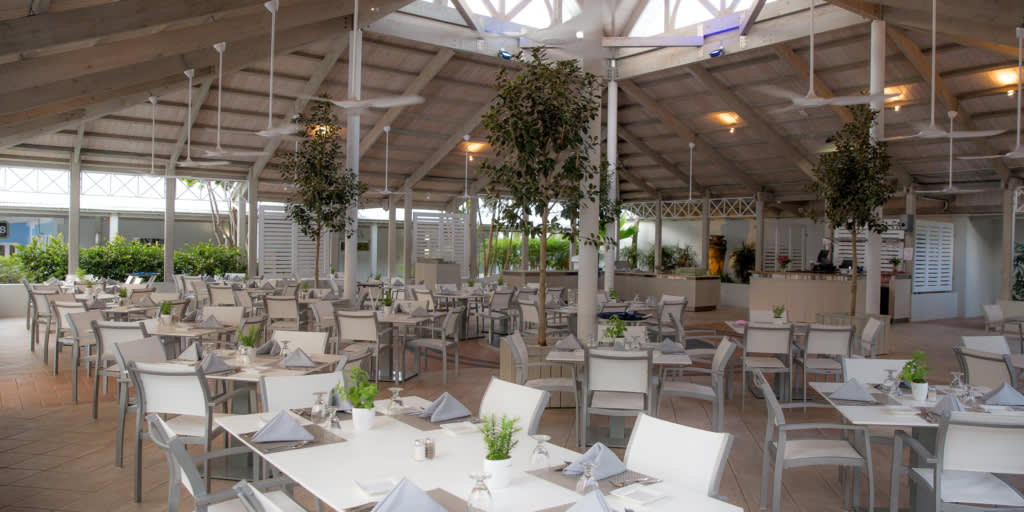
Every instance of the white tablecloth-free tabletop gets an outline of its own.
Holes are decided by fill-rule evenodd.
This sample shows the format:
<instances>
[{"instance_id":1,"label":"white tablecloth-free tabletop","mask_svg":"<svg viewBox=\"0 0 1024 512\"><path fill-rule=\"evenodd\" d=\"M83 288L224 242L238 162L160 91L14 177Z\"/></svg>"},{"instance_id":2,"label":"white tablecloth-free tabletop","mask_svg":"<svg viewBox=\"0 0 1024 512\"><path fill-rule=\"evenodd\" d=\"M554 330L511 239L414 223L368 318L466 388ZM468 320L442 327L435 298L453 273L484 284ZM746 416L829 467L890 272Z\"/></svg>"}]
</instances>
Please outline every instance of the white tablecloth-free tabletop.
<instances>
[{"instance_id":1,"label":"white tablecloth-free tabletop","mask_svg":"<svg viewBox=\"0 0 1024 512\"><path fill-rule=\"evenodd\" d=\"M341 510L371 501L355 484L356 479L408 478L424 490L441 488L463 499L469 495L473 482L468 475L481 470L486 447L479 432L454 437L441 430L425 432L387 416L377 416L372 430L357 433L353 431L351 420L341 422L341 432L333 431L348 441L344 442L259 455L329 506ZM527 473L530 468L530 455L536 443L521 432L518 445L512 451L513 467L517 472L508 488L492 489L496 512L527 512L573 503L580 498L575 492ZM614 510L620 511L628 505L638 511L662 511L699 510L703 512L742 512L742 508L685 490L676 483L667 481L650 486L668 496L645 507L634 506L613 496L606 497ZM240 434L253 432L275 415L271 412L248 415L222 416L214 420L237 439ZM413 460L413 441L431 436L436 444L436 458L420 462ZM552 465L578 457L576 452L549 444ZM428 401L414 397L404 397L405 405L415 407L426 405ZM378 401L380 408L387 401Z\"/></svg>"},{"instance_id":2,"label":"white tablecloth-free tabletop","mask_svg":"<svg viewBox=\"0 0 1024 512\"><path fill-rule=\"evenodd\" d=\"M654 365L686 366L691 365L692 361L689 355L684 353L665 354L658 350L654 350L652 361ZM584 363L584 350L565 351L552 350L546 355L546 360L551 362L574 363Z\"/></svg>"}]
</instances>

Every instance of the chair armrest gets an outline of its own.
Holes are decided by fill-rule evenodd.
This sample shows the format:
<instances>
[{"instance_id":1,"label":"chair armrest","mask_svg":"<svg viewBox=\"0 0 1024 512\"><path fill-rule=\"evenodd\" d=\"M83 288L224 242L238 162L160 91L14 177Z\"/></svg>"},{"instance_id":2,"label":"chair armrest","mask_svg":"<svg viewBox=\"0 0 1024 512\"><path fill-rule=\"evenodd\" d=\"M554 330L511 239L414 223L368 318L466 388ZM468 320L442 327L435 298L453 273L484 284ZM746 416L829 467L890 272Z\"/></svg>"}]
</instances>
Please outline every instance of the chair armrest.
<instances>
[{"instance_id":1,"label":"chair armrest","mask_svg":"<svg viewBox=\"0 0 1024 512\"><path fill-rule=\"evenodd\" d=\"M221 457L242 454L248 454L253 451L246 446L238 446L204 453L191 457L192 461L196 463Z\"/></svg>"},{"instance_id":2,"label":"chair armrest","mask_svg":"<svg viewBox=\"0 0 1024 512\"><path fill-rule=\"evenodd\" d=\"M815 429L838 430L869 433L867 427L858 425L839 424L815 422L813 423L791 424L784 424L777 427L780 432L787 431L810 430Z\"/></svg>"},{"instance_id":3,"label":"chair armrest","mask_svg":"<svg viewBox=\"0 0 1024 512\"><path fill-rule=\"evenodd\" d=\"M923 459L924 463L934 465L937 461L935 456L921 443L905 432L897 430L894 435L894 440L898 439L905 444L922 459Z\"/></svg>"},{"instance_id":4,"label":"chair armrest","mask_svg":"<svg viewBox=\"0 0 1024 512\"><path fill-rule=\"evenodd\" d=\"M220 405L230 399L246 395L251 391L248 389L236 389L236 390L228 392L223 393L212 398L208 405L208 406L213 407Z\"/></svg>"},{"instance_id":5,"label":"chair armrest","mask_svg":"<svg viewBox=\"0 0 1024 512\"><path fill-rule=\"evenodd\" d=\"M532 367L565 367L566 365L572 363L564 363L556 362L547 361L543 362L526 362L523 366L527 368Z\"/></svg>"}]
</instances>

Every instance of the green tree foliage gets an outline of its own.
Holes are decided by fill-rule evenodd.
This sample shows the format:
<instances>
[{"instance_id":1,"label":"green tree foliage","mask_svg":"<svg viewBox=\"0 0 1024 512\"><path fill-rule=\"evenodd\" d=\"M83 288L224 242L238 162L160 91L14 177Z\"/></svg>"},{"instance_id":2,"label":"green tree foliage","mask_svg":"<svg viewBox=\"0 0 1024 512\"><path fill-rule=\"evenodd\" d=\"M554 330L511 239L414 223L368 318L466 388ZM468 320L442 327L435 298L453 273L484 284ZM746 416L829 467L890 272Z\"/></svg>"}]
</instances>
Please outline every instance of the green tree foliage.
<instances>
[{"instance_id":1,"label":"green tree foliage","mask_svg":"<svg viewBox=\"0 0 1024 512\"><path fill-rule=\"evenodd\" d=\"M85 248L80 251L80 267L86 274L90 274L96 277L123 280L129 274L135 272L156 272L162 274L163 258L163 245L156 243L149 244L136 241L128 241L120 235L106 244Z\"/></svg>"},{"instance_id":2,"label":"green tree foliage","mask_svg":"<svg viewBox=\"0 0 1024 512\"><path fill-rule=\"evenodd\" d=\"M283 182L295 184L294 193L289 197L286 209L288 216L296 223L303 234L315 241L315 286L319 288L320 248L322 236L330 232L344 232L347 237L353 234L354 216L360 195L365 189L353 172L345 167L345 157L340 140L341 130L330 103L317 101L311 103L311 111L299 116L296 122L306 127L305 138L294 153L279 153L278 157L282 159L281 172Z\"/></svg>"},{"instance_id":3,"label":"green tree foliage","mask_svg":"<svg viewBox=\"0 0 1024 512\"><path fill-rule=\"evenodd\" d=\"M553 235L547 238L546 256L547 260L547 268L553 270L568 270L570 266L570 242L564 235ZM510 259L516 266L521 259L521 236L513 236L509 245L509 239L505 238L495 241L492 248L493 253L490 263L492 272L486 273L500 273L502 264L505 260L511 244L511 254ZM530 237L528 259L530 268L538 268L540 255L540 239ZM480 241L480 264L483 269L483 257L486 241Z\"/></svg>"},{"instance_id":4,"label":"green tree foliage","mask_svg":"<svg viewBox=\"0 0 1024 512\"><path fill-rule=\"evenodd\" d=\"M4 283L8 284L13 283L18 283L24 274L20 259L13 255L11 256L0 256L0 283Z\"/></svg>"},{"instance_id":5,"label":"green tree foliage","mask_svg":"<svg viewBox=\"0 0 1024 512\"><path fill-rule=\"evenodd\" d=\"M229 273L245 273L247 269L247 258L244 250L234 247L225 247L206 242L193 245L186 244L185 251L175 251L175 272L180 274L197 275L207 275L214 276Z\"/></svg>"},{"instance_id":6,"label":"green tree foliage","mask_svg":"<svg viewBox=\"0 0 1024 512\"><path fill-rule=\"evenodd\" d=\"M597 137L590 133L590 124L600 116L601 96L597 76L583 71L577 60L553 61L548 59L545 48L532 48L529 60L520 54L515 57L524 66L516 72L503 67L496 77L497 96L482 121L496 157L481 163L480 170L494 185L488 195L494 196L500 188L511 194L514 204L521 206L521 225L525 226L532 214L540 219L540 252L538 312L541 318L545 317L546 259L546 243L552 218L552 205L568 201L599 200L599 185L595 182L584 192L580 184L589 182L600 174L600 162L591 162L590 153L598 144ZM543 321L538 330L539 343L546 344L546 330ZM587 243L600 244L600 240L587 240Z\"/></svg>"},{"instance_id":7,"label":"green tree foliage","mask_svg":"<svg viewBox=\"0 0 1024 512\"><path fill-rule=\"evenodd\" d=\"M822 154L813 171L816 180L808 187L825 202L825 217L834 227L844 227L852 233L852 261L858 261L856 235L863 230L880 233L887 230L879 210L893 194L895 187L888 179L891 162L885 143L872 140L871 131L877 114L866 105L851 106L852 120L833 136L837 151ZM851 284L850 316L855 315L856 307L857 279L852 279Z\"/></svg>"},{"instance_id":8,"label":"green tree foliage","mask_svg":"<svg viewBox=\"0 0 1024 512\"><path fill-rule=\"evenodd\" d=\"M733 251L731 258L731 266L735 274L740 281L745 284L749 283L751 274L756 264L756 248L754 244L750 242L744 242L740 247Z\"/></svg>"},{"instance_id":9,"label":"green tree foliage","mask_svg":"<svg viewBox=\"0 0 1024 512\"><path fill-rule=\"evenodd\" d=\"M38 283L51 278L64 279L67 273L68 263L68 245L59 234L55 237L50 237L44 241L42 237L34 237L28 245L19 246L15 258L20 261L26 278L31 282Z\"/></svg>"}]
</instances>

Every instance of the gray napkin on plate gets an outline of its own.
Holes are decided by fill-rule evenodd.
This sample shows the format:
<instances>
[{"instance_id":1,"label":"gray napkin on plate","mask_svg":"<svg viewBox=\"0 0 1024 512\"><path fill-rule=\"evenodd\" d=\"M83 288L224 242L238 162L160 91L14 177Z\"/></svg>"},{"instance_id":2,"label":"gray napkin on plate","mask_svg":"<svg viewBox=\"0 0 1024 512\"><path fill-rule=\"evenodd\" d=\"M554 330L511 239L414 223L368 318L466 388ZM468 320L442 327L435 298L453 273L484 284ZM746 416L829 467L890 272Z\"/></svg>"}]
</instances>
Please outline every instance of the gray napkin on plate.
<instances>
[{"instance_id":1,"label":"gray napkin on plate","mask_svg":"<svg viewBox=\"0 0 1024 512\"><path fill-rule=\"evenodd\" d=\"M199 326L200 328L209 329L219 329L224 327L215 316L216 315L210 315L203 319Z\"/></svg>"},{"instance_id":2,"label":"gray napkin on plate","mask_svg":"<svg viewBox=\"0 0 1024 512\"><path fill-rule=\"evenodd\" d=\"M670 354L685 353L685 347L679 343L671 341L666 339L659 344L656 348L664 354Z\"/></svg>"},{"instance_id":3,"label":"gray napkin on plate","mask_svg":"<svg viewBox=\"0 0 1024 512\"><path fill-rule=\"evenodd\" d=\"M284 359L281 363L281 365L287 368L296 367L311 368L317 366L304 351L302 348L298 348L286 357Z\"/></svg>"},{"instance_id":4,"label":"gray napkin on plate","mask_svg":"<svg viewBox=\"0 0 1024 512\"><path fill-rule=\"evenodd\" d=\"M830 394L830 398L834 399L852 401L857 401L869 403L875 403L876 399L870 394L858 380L854 378L847 381L839 388Z\"/></svg>"},{"instance_id":5,"label":"gray napkin on plate","mask_svg":"<svg viewBox=\"0 0 1024 512\"><path fill-rule=\"evenodd\" d=\"M429 495L405 477L372 509L372 512L397 512L401 511L432 512L447 512L444 508L432 499Z\"/></svg>"},{"instance_id":6,"label":"gray napkin on plate","mask_svg":"<svg viewBox=\"0 0 1024 512\"><path fill-rule=\"evenodd\" d=\"M204 356L200 365L204 373L209 374L221 373L222 372L232 370L232 369L229 365L212 353L209 353Z\"/></svg>"},{"instance_id":7,"label":"gray napkin on plate","mask_svg":"<svg viewBox=\"0 0 1024 512\"><path fill-rule=\"evenodd\" d=\"M337 300L338 298L333 291L327 291L321 298L321 299L326 300Z\"/></svg>"},{"instance_id":8,"label":"gray napkin on plate","mask_svg":"<svg viewBox=\"0 0 1024 512\"><path fill-rule=\"evenodd\" d=\"M565 512L613 512L607 503L605 499L600 491L592 491L581 498L570 508Z\"/></svg>"},{"instance_id":9,"label":"gray napkin on plate","mask_svg":"<svg viewBox=\"0 0 1024 512\"><path fill-rule=\"evenodd\" d=\"M948 394L936 403L929 411L937 416L943 416L952 412L959 412L965 410L961 402L953 394Z\"/></svg>"},{"instance_id":10,"label":"gray napkin on plate","mask_svg":"<svg viewBox=\"0 0 1024 512\"><path fill-rule=\"evenodd\" d=\"M274 289L274 285L268 282L266 282L259 288L266 290L272 290Z\"/></svg>"},{"instance_id":11,"label":"gray napkin on plate","mask_svg":"<svg viewBox=\"0 0 1024 512\"><path fill-rule=\"evenodd\" d=\"M1004 382L999 387L985 395L983 398L988 405L1013 406L1024 406L1024 396L1008 384Z\"/></svg>"},{"instance_id":12,"label":"gray napkin on plate","mask_svg":"<svg viewBox=\"0 0 1024 512\"><path fill-rule=\"evenodd\" d=\"M291 416L288 411L281 411L263 427L253 434L251 441L259 443L268 442L297 441L311 441L315 438Z\"/></svg>"},{"instance_id":13,"label":"gray napkin on plate","mask_svg":"<svg viewBox=\"0 0 1024 512\"><path fill-rule=\"evenodd\" d=\"M563 469L563 473L569 475L581 475L584 471L582 462L595 462L596 466L593 471L592 475L597 480L601 480L625 472L627 469L624 463L606 446L602 443L598 442L592 446L589 450L579 457L573 462Z\"/></svg>"},{"instance_id":14,"label":"gray napkin on plate","mask_svg":"<svg viewBox=\"0 0 1024 512\"><path fill-rule=\"evenodd\" d=\"M583 347L582 345L574 335L570 333L570 334L560 340L554 345L553 349L559 351L572 351L582 349Z\"/></svg>"},{"instance_id":15,"label":"gray napkin on plate","mask_svg":"<svg viewBox=\"0 0 1024 512\"><path fill-rule=\"evenodd\" d=\"M424 317L428 316L428 315L427 311L423 308L421 307L417 307L411 311L410 316L413 317Z\"/></svg>"},{"instance_id":16,"label":"gray napkin on plate","mask_svg":"<svg viewBox=\"0 0 1024 512\"><path fill-rule=\"evenodd\" d=\"M462 404L447 392L444 392L440 397L427 407L420 413L421 417L427 418L432 422L440 422L470 416L470 411Z\"/></svg>"},{"instance_id":17,"label":"gray napkin on plate","mask_svg":"<svg viewBox=\"0 0 1024 512\"><path fill-rule=\"evenodd\" d=\"M201 360L201 353L200 348L198 343L192 343L189 347L179 354L177 358L178 360L187 361L197 361Z\"/></svg>"},{"instance_id":18,"label":"gray napkin on plate","mask_svg":"<svg viewBox=\"0 0 1024 512\"><path fill-rule=\"evenodd\" d=\"M259 355L279 355L281 350L281 346L278 342L274 340L270 340L264 344L259 347L255 349L254 354Z\"/></svg>"},{"instance_id":19,"label":"gray napkin on plate","mask_svg":"<svg viewBox=\"0 0 1024 512\"><path fill-rule=\"evenodd\" d=\"M187 314L186 313L182 319L183 322L193 322L195 321L198 314L198 310L195 310Z\"/></svg>"}]
</instances>

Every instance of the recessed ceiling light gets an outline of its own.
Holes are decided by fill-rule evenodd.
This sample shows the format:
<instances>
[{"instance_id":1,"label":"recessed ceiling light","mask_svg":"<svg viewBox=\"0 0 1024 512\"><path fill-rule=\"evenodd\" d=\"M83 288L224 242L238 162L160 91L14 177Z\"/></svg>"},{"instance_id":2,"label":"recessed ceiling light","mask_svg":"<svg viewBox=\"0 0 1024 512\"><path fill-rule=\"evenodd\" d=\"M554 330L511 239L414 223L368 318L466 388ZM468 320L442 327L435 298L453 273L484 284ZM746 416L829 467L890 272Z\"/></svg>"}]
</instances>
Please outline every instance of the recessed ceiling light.
<instances>
[{"instance_id":1,"label":"recessed ceiling light","mask_svg":"<svg viewBox=\"0 0 1024 512\"><path fill-rule=\"evenodd\" d=\"M899 105L895 105L893 109L895 113L896 112L899 112L901 108L901 106Z\"/></svg>"},{"instance_id":2,"label":"recessed ceiling light","mask_svg":"<svg viewBox=\"0 0 1024 512\"><path fill-rule=\"evenodd\" d=\"M582 31L577 31L575 35L577 39L583 39L584 37L584 32Z\"/></svg>"},{"instance_id":3,"label":"recessed ceiling light","mask_svg":"<svg viewBox=\"0 0 1024 512\"><path fill-rule=\"evenodd\" d=\"M736 130L735 127L730 127L729 132L730 134L734 134Z\"/></svg>"},{"instance_id":4,"label":"recessed ceiling light","mask_svg":"<svg viewBox=\"0 0 1024 512\"><path fill-rule=\"evenodd\" d=\"M1015 92L1014 90L1008 90L1006 94L1008 95L1006 96L1014 96Z\"/></svg>"}]
</instances>

